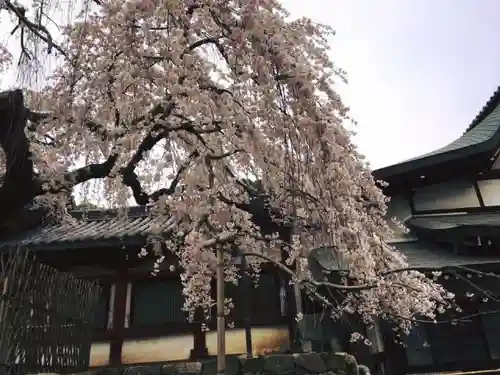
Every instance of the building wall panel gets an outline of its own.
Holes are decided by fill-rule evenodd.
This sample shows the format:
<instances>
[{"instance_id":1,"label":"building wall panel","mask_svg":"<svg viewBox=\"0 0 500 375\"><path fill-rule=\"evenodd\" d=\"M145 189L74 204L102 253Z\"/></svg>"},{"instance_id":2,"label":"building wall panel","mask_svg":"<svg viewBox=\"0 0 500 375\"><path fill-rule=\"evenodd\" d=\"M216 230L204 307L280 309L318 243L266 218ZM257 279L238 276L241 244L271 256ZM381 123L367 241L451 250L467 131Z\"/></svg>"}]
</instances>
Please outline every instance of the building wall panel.
<instances>
[{"instance_id":1,"label":"building wall panel","mask_svg":"<svg viewBox=\"0 0 500 375\"><path fill-rule=\"evenodd\" d=\"M387 215L388 223L391 228L394 232L394 238L395 240L403 238L407 235L406 234L403 228L395 223L393 219L396 219L398 222L403 223L411 217L410 198L401 194L396 196L392 197L388 205Z\"/></svg>"},{"instance_id":2,"label":"building wall panel","mask_svg":"<svg viewBox=\"0 0 500 375\"><path fill-rule=\"evenodd\" d=\"M449 182L428 186L417 190L414 195L413 202L416 211L439 210L479 207L480 205L478 197L473 184L471 181L461 180L455 180Z\"/></svg>"},{"instance_id":3,"label":"building wall panel","mask_svg":"<svg viewBox=\"0 0 500 375\"><path fill-rule=\"evenodd\" d=\"M252 339L252 352L255 354L263 354L273 352L278 352L284 348L289 348L289 333L287 327L254 327L251 329ZM241 354L246 353L245 333L244 329L234 329L226 331L226 354ZM207 347L209 355L215 356L217 353L217 335L216 331L207 332Z\"/></svg>"},{"instance_id":4,"label":"building wall panel","mask_svg":"<svg viewBox=\"0 0 500 375\"><path fill-rule=\"evenodd\" d=\"M479 189L484 202L485 206L489 206L500 205L500 180L483 180L478 182Z\"/></svg>"},{"instance_id":5,"label":"building wall panel","mask_svg":"<svg viewBox=\"0 0 500 375\"><path fill-rule=\"evenodd\" d=\"M109 365L110 351L110 342L96 342L91 345L90 360L90 367L104 366Z\"/></svg>"}]
</instances>

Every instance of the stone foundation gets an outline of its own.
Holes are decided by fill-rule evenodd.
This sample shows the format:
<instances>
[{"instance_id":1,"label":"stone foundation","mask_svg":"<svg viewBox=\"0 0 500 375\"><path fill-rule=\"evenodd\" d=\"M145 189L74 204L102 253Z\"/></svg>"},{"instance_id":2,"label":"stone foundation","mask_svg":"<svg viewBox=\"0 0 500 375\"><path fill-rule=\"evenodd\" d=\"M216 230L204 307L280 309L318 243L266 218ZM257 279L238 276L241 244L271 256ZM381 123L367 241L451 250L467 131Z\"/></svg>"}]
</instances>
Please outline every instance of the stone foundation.
<instances>
[{"instance_id":1,"label":"stone foundation","mask_svg":"<svg viewBox=\"0 0 500 375\"><path fill-rule=\"evenodd\" d=\"M353 356L343 353L308 353L306 354L280 354L248 359L231 356L226 358L226 370L224 375L358 375L357 362ZM90 370L80 375L216 375L216 360L201 362L149 365L118 368L100 368Z\"/></svg>"}]
</instances>

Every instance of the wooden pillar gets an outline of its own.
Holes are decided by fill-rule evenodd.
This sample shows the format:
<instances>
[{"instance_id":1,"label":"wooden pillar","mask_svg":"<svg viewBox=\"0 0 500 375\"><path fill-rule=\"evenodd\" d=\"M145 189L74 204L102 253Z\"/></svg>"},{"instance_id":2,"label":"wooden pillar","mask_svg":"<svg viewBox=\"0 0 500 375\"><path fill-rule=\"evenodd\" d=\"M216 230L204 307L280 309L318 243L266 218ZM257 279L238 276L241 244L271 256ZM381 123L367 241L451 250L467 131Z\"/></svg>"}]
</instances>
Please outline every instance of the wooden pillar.
<instances>
[{"instance_id":1,"label":"wooden pillar","mask_svg":"<svg viewBox=\"0 0 500 375\"><path fill-rule=\"evenodd\" d=\"M202 331L202 326L204 319L202 308L198 308L195 313L193 326L194 328L193 332L194 340L194 346L190 354L190 359L193 360L208 357L208 351L206 341L206 332Z\"/></svg>"},{"instance_id":2,"label":"wooden pillar","mask_svg":"<svg viewBox=\"0 0 500 375\"><path fill-rule=\"evenodd\" d=\"M282 286L285 288L285 292L287 323L288 328L289 332L289 344L292 351L295 346L297 327L297 322L294 320L297 314L295 294L293 286L289 284L290 278L287 274L281 273L283 275L280 277L282 285L280 285L280 289ZM287 255L285 250L281 249L281 258L283 262Z\"/></svg>"},{"instance_id":3,"label":"wooden pillar","mask_svg":"<svg viewBox=\"0 0 500 375\"><path fill-rule=\"evenodd\" d=\"M224 307L225 293L225 282L223 249L219 248L217 251L216 283L216 301L217 323L217 360L216 364L217 374L224 374L226 369L226 340Z\"/></svg>"},{"instance_id":4,"label":"wooden pillar","mask_svg":"<svg viewBox=\"0 0 500 375\"><path fill-rule=\"evenodd\" d=\"M124 336L127 293L127 269L125 265L123 265L118 272L115 293L112 336L112 338L110 345L110 366L116 366L121 364L121 358Z\"/></svg>"},{"instance_id":5,"label":"wooden pillar","mask_svg":"<svg viewBox=\"0 0 500 375\"><path fill-rule=\"evenodd\" d=\"M248 273L246 257L241 257L241 277L243 292L246 297L247 298L243 298L243 304L242 309L245 335L246 353L247 358L252 358L252 343L251 320L251 311L250 307L252 302L252 287L250 277Z\"/></svg>"}]
</instances>

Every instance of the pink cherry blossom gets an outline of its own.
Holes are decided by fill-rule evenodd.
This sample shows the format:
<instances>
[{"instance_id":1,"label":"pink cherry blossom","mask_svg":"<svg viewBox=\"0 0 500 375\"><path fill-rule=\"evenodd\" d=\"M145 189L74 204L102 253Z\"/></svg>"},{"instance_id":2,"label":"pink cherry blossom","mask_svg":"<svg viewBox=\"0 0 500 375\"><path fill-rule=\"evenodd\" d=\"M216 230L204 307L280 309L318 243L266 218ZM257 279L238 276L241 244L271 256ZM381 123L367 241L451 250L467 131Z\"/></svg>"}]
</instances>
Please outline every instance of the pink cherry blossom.
<instances>
[{"instance_id":1,"label":"pink cherry blossom","mask_svg":"<svg viewBox=\"0 0 500 375\"><path fill-rule=\"evenodd\" d=\"M50 137L50 144L31 142L31 151L42 193L54 198L61 189L84 184L78 193L92 200L105 200L109 206L126 207L134 197L137 203L151 206L151 215L168 222L169 237L163 245L180 258L186 310L192 315L197 305L208 311L213 304L209 292L215 269L216 249L226 249L227 281L237 281L237 271L229 262L233 249L246 254L252 268L258 272L263 261L279 261L280 247L289 252L288 264L307 256L312 249L327 246L342 256L350 271L347 285L326 285L343 292L345 298L335 311L355 311L368 321L377 315L394 319L407 330L410 318L417 314L433 317L437 306L453 297L423 274L413 271L386 273L407 266L404 257L388 244L393 234L385 219L387 198L381 193L347 131L348 110L335 88L337 82L344 79L343 72L333 63L328 41L334 30L305 18L290 20L278 0L101 0L96 12L84 11L76 21L64 27L58 45L65 53L46 86L27 95L30 111L51 114L37 125L32 137L40 139ZM293 227L291 237L264 232L255 224L248 202L256 193L266 195L268 207L281 225ZM320 295L306 268L292 279L310 292ZM8 52L0 47L0 66L8 61ZM151 247L161 256L162 244L156 240Z\"/></svg>"}]
</instances>

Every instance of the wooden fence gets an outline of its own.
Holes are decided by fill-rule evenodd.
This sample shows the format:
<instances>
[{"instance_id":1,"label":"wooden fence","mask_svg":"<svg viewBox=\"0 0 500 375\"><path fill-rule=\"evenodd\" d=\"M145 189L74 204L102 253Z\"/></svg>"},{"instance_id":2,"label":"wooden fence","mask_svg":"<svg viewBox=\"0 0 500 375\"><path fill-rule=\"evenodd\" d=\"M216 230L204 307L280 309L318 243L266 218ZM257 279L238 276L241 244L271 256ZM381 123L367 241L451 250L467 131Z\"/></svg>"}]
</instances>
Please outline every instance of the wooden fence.
<instances>
[{"instance_id":1,"label":"wooden fence","mask_svg":"<svg viewBox=\"0 0 500 375\"><path fill-rule=\"evenodd\" d=\"M36 262L35 257L28 252L17 249L0 255L0 375L9 374L20 374L46 372L69 373L86 370L89 365L89 358L92 335L92 322L94 310L101 288L95 283L75 278L70 274L61 272L48 266Z\"/></svg>"}]
</instances>

